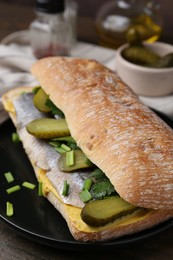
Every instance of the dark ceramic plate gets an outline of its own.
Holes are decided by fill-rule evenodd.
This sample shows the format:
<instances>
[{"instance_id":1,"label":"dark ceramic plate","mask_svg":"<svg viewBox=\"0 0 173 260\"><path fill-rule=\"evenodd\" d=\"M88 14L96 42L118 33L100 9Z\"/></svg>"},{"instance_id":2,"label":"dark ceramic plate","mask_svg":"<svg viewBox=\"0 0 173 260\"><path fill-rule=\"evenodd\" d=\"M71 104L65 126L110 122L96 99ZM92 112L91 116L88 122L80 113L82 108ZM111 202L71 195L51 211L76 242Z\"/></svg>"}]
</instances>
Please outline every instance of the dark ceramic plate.
<instances>
[{"instance_id":1,"label":"dark ceramic plate","mask_svg":"<svg viewBox=\"0 0 173 260\"><path fill-rule=\"evenodd\" d=\"M0 219L3 221L22 235L32 240L41 244L63 249L68 248L68 250L105 250L109 248L114 248L119 245L123 245L131 243L158 233L173 225L173 221L168 221L156 227L143 232L107 242L97 243L84 243L75 241L71 235L66 224L66 223L62 217L46 199L38 196L37 189L31 190L24 188L17 192L9 195L6 194L6 189L15 184L20 184L24 181L28 181L37 184L32 167L22 147L21 143L16 144L12 142L11 135L15 130L11 121L8 120L0 126L0 186L1 184L0 193ZM6 205L6 201L11 201L14 205L15 213L13 217L7 217L5 211ZM15 178L15 183L9 184L5 181L4 173L10 171L11 171ZM165 121L173 127L173 122L164 116L162 115Z\"/></svg>"}]
</instances>

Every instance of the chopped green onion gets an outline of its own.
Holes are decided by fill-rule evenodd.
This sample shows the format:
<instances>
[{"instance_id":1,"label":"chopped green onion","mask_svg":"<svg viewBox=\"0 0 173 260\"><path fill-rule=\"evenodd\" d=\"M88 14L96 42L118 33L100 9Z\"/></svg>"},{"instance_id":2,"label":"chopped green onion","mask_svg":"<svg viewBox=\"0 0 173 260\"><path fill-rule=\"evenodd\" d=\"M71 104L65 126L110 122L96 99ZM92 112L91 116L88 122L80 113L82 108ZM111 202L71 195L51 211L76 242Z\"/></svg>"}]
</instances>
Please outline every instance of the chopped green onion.
<instances>
[{"instance_id":1,"label":"chopped green onion","mask_svg":"<svg viewBox=\"0 0 173 260\"><path fill-rule=\"evenodd\" d=\"M58 141L53 141L55 140L51 141L48 143L54 147L60 147L60 142Z\"/></svg>"},{"instance_id":2,"label":"chopped green onion","mask_svg":"<svg viewBox=\"0 0 173 260\"><path fill-rule=\"evenodd\" d=\"M39 196L43 196L43 189L42 188L43 184L44 183L40 182L38 184L38 194Z\"/></svg>"},{"instance_id":3,"label":"chopped green onion","mask_svg":"<svg viewBox=\"0 0 173 260\"><path fill-rule=\"evenodd\" d=\"M92 195L90 193L87 189L83 189L79 194L80 197L83 202L85 203L91 200L92 199Z\"/></svg>"},{"instance_id":4,"label":"chopped green onion","mask_svg":"<svg viewBox=\"0 0 173 260\"><path fill-rule=\"evenodd\" d=\"M18 134L16 133L12 133L12 140L15 144L16 143L20 142L20 139Z\"/></svg>"},{"instance_id":5,"label":"chopped green onion","mask_svg":"<svg viewBox=\"0 0 173 260\"><path fill-rule=\"evenodd\" d=\"M6 204L6 215L9 217L13 216L14 212L13 204L7 201Z\"/></svg>"},{"instance_id":6,"label":"chopped green onion","mask_svg":"<svg viewBox=\"0 0 173 260\"><path fill-rule=\"evenodd\" d=\"M56 147L55 149L59 154L63 154L67 152L62 148L60 147Z\"/></svg>"},{"instance_id":7,"label":"chopped green onion","mask_svg":"<svg viewBox=\"0 0 173 260\"><path fill-rule=\"evenodd\" d=\"M65 150L67 152L71 151L71 148L65 144L61 144L61 148Z\"/></svg>"},{"instance_id":8,"label":"chopped green onion","mask_svg":"<svg viewBox=\"0 0 173 260\"><path fill-rule=\"evenodd\" d=\"M48 143L52 146L57 147L57 142L53 142L51 141ZM58 146L59 148L59 145Z\"/></svg>"},{"instance_id":9,"label":"chopped green onion","mask_svg":"<svg viewBox=\"0 0 173 260\"><path fill-rule=\"evenodd\" d=\"M67 181L68 180L65 180L63 186L63 190L62 194L63 196L67 196L69 192L69 188L70 186Z\"/></svg>"},{"instance_id":10,"label":"chopped green onion","mask_svg":"<svg viewBox=\"0 0 173 260\"><path fill-rule=\"evenodd\" d=\"M36 185L25 181L25 182L22 183L22 186L27 188L30 189L34 189Z\"/></svg>"},{"instance_id":11,"label":"chopped green onion","mask_svg":"<svg viewBox=\"0 0 173 260\"><path fill-rule=\"evenodd\" d=\"M8 172L4 173L4 175L8 183L10 183L14 181L14 178L11 172Z\"/></svg>"},{"instance_id":12,"label":"chopped green onion","mask_svg":"<svg viewBox=\"0 0 173 260\"><path fill-rule=\"evenodd\" d=\"M92 183L92 179L89 178L84 180L84 185L83 189L90 190Z\"/></svg>"},{"instance_id":13,"label":"chopped green onion","mask_svg":"<svg viewBox=\"0 0 173 260\"><path fill-rule=\"evenodd\" d=\"M69 166L73 166L75 162L75 157L74 159L75 155L74 157L75 153L74 155L74 150L70 150L72 151L66 152L66 165Z\"/></svg>"},{"instance_id":14,"label":"chopped green onion","mask_svg":"<svg viewBox=\"0 0 173 260\"><path fill-rule=\"evenodd\" d=\"M12 187L7 189L6 192L9 194L13 193L21 189L22 188L18 185L16 185Z\"/></svg>"}]
</instances>

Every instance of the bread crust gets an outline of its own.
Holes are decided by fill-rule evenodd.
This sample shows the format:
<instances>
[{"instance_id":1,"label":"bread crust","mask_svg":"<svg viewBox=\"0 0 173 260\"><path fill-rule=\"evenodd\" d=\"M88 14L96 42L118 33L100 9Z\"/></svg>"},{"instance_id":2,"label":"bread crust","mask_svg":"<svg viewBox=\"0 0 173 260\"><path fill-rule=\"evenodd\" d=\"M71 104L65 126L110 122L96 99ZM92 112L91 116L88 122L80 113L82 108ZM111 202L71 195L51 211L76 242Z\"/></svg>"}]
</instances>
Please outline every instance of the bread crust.
<instances>
[{"instance_id":1,"label":"bread crust","mask_svg":"<svg viewBox=\"0 0 173 260\"><path fill-rule=\"evenodd\" d=\"M124 218L120 219L114 223L111 223L103 227L97 228L88 228L86 224L81 220L80 215L81 209L77 209L73 206L68 205L63 203L51 190L46 191L48 192L44 192L44 195L54 206L62 215L66 221L70 231L74 238L79 241L86 242L96 242L109 240L113 239L127 235L133 234L152 227L173 217L173 210L140 210L137 212ZM16 124L16 114L14 109L12 106L13 100L22 92L28 92L32 91L32 88L26 87L20 87L10 91L3 95L2 101L15 126ZM40 177L40 169L31 161L34 170L38 181ZM21 140L24 145L26 140ZM46 175L46 172L44 172L44 179ZM10 103L10 109L8 108ZM27 150L25 150L27 154Z\"/></svg>"},{"instance_id":2,"label":"bread crust","mask_svg":"<svg viewBox=\"0 0 173 260\"><path fill-rule=\"evenodd\" d=\"M97 165L108 177L121 197L134 205L146 208L159 209L173 209L173 130L161 120L158 116L142 103L129 87L122 82L115 73L95 61L75 58L55 57L50 58L45 58L35 63L32 68L32 72L50 98L64 113L71 133L79 146L93 163Z\"/></svg>"}]
</instances>

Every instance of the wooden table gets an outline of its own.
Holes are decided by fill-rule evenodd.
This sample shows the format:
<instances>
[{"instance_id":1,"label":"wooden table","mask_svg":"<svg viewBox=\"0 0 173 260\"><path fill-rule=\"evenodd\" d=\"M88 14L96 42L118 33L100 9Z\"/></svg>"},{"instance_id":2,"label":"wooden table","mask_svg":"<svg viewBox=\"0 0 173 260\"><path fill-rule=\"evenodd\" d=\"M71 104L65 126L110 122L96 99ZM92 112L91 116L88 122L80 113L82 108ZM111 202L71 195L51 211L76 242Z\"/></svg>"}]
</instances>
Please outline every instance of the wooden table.
<instances>
[{"instance_id":1,"label":"wooden table","mask_svg":"<svg viewBox=\"0 0 173 260\"><path fill-rule=\"evenodd\" d=\"M87 251L85 252L71 251L53 248L36 243L21 236L8 226L5 224L0 222L0 260L34 260L38 259L42 260L53 259L71 259L69 260L86 259L90 258L93 259L121 259L162 260L173 259L173 227L149 238L141 240L125 246L116 246L113 251L97 252L95 256L91 253ZM0 3L0 39L12 32L19 30L27 29L30 22L31 22L35 15L32 8L12 4ZM90 18L80 17L80 25L78 28L79 39L94 43L98 41L93 24L93 22Z\"/></svg>"}]
</instances>

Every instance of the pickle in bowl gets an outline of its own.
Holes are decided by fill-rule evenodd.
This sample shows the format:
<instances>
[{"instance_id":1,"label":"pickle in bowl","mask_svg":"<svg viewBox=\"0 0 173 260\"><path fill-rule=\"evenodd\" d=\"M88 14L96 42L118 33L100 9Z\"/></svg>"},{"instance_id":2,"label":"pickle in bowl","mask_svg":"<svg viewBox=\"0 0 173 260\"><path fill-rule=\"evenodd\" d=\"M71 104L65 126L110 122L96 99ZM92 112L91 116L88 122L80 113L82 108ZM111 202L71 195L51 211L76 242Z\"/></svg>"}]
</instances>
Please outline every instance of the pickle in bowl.
<instances>
[{"instance_id":1,"label":"pickle in bowl","mask_svg":"<svg viewBox=\"0 0 173 260\"><path fill-rule=\"evenodd\" d=\"M151 44L142 42L142 45L132 45L128 43L122 46L117 50L116 55L116 70L118 75L136 94L144 96L156 97L169 95L173 93L173 45L161 42L155 42ZM133 42L134 44L134 39L131 39ZM135 39L135 35L131 35L134 37Z\"/></svg>"}]
</instances>

